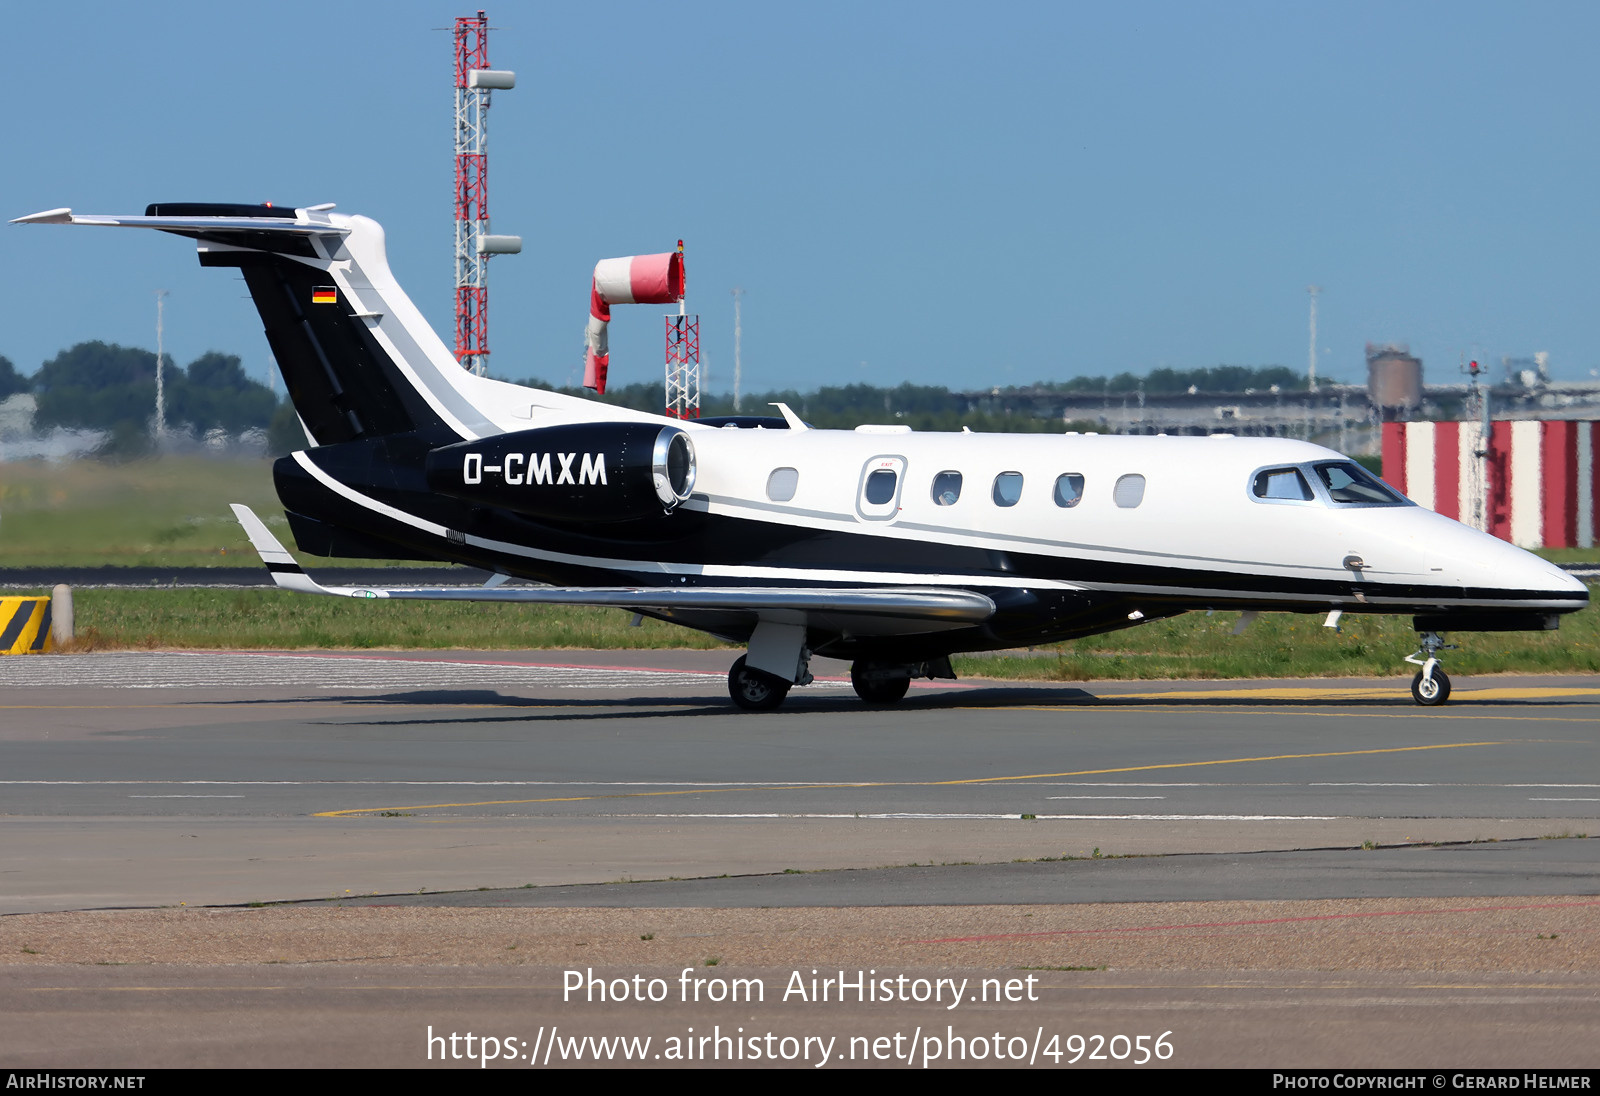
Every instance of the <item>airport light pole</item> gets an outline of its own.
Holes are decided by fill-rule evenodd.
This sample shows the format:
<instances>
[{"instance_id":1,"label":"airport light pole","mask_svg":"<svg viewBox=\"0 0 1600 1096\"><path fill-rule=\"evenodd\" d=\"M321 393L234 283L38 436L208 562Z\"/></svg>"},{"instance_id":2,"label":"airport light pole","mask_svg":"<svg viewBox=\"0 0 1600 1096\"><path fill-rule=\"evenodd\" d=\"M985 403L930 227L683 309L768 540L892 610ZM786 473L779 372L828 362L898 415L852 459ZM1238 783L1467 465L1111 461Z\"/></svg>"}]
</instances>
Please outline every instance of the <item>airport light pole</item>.
<instances>
[{"instance_id":1,"label":"airport light pole","mask_svg":"<svg viewBox=\"0 0 1600 1096\"><path fill-rule=\"evenodd\" d=\"M164 441L165 427L164 396L164 301L170 292L164 289L156 290L157 316L156 331L157 335L156 388L156 410L155 433L158 446Z\"/></svg>"}]
</instances>

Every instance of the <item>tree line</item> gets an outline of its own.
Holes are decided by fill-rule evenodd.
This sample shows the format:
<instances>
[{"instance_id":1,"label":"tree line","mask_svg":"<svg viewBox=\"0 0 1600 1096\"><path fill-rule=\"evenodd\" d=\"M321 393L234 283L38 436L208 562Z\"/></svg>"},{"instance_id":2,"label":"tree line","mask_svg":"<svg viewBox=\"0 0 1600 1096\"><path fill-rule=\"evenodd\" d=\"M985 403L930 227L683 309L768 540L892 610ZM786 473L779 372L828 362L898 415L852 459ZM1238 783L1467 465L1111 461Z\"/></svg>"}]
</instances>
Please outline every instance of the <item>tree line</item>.
<instances>
[{"instance_id":1,"label":"tree line","mask_svg":"<svg viewBox=\"0 0 1600 1096\"><path fill-rule=\"evenodd\" d=\"M740 408L736 413L730 393L701 393L701 418L736 415L770 417L780 414L771 404L784 402L811 426L821 429L851 429L863 423L888 423L906 425L920 431L954 431L962 428L1030 432L1060 429L1059 422L1015 414L993 414L967 410L967 400L946 388L905 383L894 387L880 387L862 383L839 386L825 386L808 392L792 389L742 394ZM642 382L611 387L603 397L583 389L550 386L536 380L514 382L658 414L666 404L664 382Z\"/></svg>"},{"instance_id":2,"label":"tree line","mask_svg":"<svg viewBox=\"0 0 1600 1096\"><path fill-rule=\"evenodd\" d=\"M37 399L36 426L104 431L121 448L147 444L155 406L156 354L147 350L94 341L77 344L44 363L32 377L20 374L9 360L0 355L0 400L20 392L32 392ZM908 383L885 388L864 383L821 387L808 392L790 389L745 395L740 403L743 415L777 415L771 403L784 402L814 427L848 429L865 422L898 423L923 431L955 431L964 427L978 431L1041 432L1063 429L1061 422L1020 412L973 410L967 398L944 387ZM166 428L203 434L218 429L234 435L250 429L267 429L269 449L282 453L305 445L292 406L245 373L239 356L210 351L181 368L168 357L162 366ZM1285 367L1220 366L1192 370L1157 369L1142 376L1129 373L1037 383L1032 390L1082 394L1170 394L1188 391L1233 392L1277 386L1288 392L1304 387L1306 378ZM559 388L532 379L514 382L659 414L665 401L663 382L643 382L614 387L603 397L583 389ZM702 417L735 415L730 393L702 393ZM1065 424L1084 429L1091 424Z\"/></svg>"},{"instance_id":3,"label":"tree line","mask_svg":"<svg viewBox=\"0 0 1600 1096\"><path fill-rule=\"evenodd\" d=\"M889 388L862 383L822 387L806 393L793 389L743 395L739 414L763 416L777 415L771 403L784 402L812 426L821 429L851 429L865 422L903 424L919 431L957 431L964 427L976 431L1036 432L1097 428L1090 422L1063 423L1023 411L986 411L974 409L968 395L942 387L906 383ZM1284 391L1304 390L1307 379L1284 366L1221 366L1189 370L1157 369L1147 374L1085 377L999 389L1000 395L1030 391L1075 394L1130 394L1141 390L1152 396L1187 392L1242 393L1247 389L1266 390L1277 384ZM658 414L665 405L664 382L642 382L613 387L602 397L583 389L547 385L535 380L514 382ZM701 393L701 417L735 415L731 394Z\"/></svg>"},{"instance_id":4,"label":"tree line","mask_svg":"<svg viewBox=\"0 0 1600 1096\"><path fill-rule=\"evenodd\" d=\"M1057 382L1042 382L1035 386L1038 390L1077 394L1130 394L1142 390L1148 395L1177 395L1191 390L1215 394L1237 394L1252 390L1270 390L1274 385L1284 392L1301 391L1308 389L1308 379L1305 374L1283 366L1254 366L1221 365L1191 369L1158 368L1142 375L1125 372L1110 376L1083 376Z\"/></svg>"},{"instance_id":5,"label":"tree line","mask_svg":"<svg viewBox=\"0 0 1600 1096\"><path fill-rule=\"evenodd\" d=\"M48 361L31 377L20 374L10 360L0 356L0 400L19 393L33 393L37 404L33 422L37 429L65 428L98 431L107 434L106 452L131 456L148 449L155 415L157 355L149 350L90 340L64 350ZM276 436L295 424L292 410L263 384L246 375L239 356L214 352L203 354L184 368L165 355L161 372L165 426L170 431L204 435L217 429L233 436L257 428ZM288 433L284 451L304 444Z\"/></svg>"},{"instance_id":6,"label":"tree line","mask_svg":"<svg viewBox=\"0 0 1600 1096\"><path fill-rule=\"evenodd\" d=\"M129 424L144 429L155 414L157 356L146 350L94 341L77 344L45 362L31 378L19 375L10 361L0 357L0 399L18 392L32 392L36 399L35 426L112 431ZM210 351L181 368L168 355L163 363L162 381L165 422L169 428L204 433L217 428L235 434L251 428L266 429L279 403L268 387L244 374L240 357Z\"/></svg>"}]
</instances>

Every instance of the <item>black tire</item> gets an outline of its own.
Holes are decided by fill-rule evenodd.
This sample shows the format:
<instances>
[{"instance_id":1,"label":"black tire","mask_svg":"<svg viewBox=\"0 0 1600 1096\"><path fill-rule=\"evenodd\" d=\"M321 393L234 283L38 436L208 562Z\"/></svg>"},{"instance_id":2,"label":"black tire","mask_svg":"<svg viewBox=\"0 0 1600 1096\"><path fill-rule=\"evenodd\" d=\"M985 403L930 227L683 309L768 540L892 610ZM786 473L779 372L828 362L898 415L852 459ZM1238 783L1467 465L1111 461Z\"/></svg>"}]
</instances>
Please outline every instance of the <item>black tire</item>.
<instances>
[{"instance_id":1,"label":"black tire","mask_svg":"<svg viewBox=\"0 0 1600 1096\"><path fill-rule=\"evenodd\" d=\"M746 657L742 656L731 667L728 677L729 693L735 705L747 711L770 711L781 705L791 687L791 683L771 674L746 666Z\"/></svg>"},{"instance_id":2,"label":"black tire","mask_svg":"<svg viewBox=\"0 0 1600 1096\"><path fill-rule=\"evenodd\" d=\"M1451 690L1450 680L1443 670L1436 666L1430 676L1430 681L1425 682L1423 674L1420 670L1414 677L1411 688L1412 695L1417 704L1425 706L1435 706L1443 704L1448 700Z\"/></svg>"},{"instance_id":3,"label":"black tire","mask_svg":"<svg viewBox=\"0 0 1600 1096\"><path fill-rule=\"evenodd\" d=\"M851 680L853 688L862 701L871 705L889 705L897 703L904 698L908 691L910 682L909 674L894 675L886 674L882 664L860 661L855 661L851 667Z\"/></svg>"}]
</instances>

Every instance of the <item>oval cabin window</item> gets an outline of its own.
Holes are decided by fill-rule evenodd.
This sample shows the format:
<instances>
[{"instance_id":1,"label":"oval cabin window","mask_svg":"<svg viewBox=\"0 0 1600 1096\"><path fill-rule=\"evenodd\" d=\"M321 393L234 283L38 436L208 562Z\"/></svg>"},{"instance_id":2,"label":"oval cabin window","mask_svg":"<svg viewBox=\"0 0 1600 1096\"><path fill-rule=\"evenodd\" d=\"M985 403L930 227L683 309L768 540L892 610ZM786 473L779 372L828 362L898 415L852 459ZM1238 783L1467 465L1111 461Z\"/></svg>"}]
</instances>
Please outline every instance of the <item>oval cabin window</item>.
<instances>
[{"instance_id":1,"label":"oval cabin window","mask_svg":"<svg viewBox=\"0 0 1600 1096\"><path fill-rule=\"evenodd\" d=\"M1054 500L1057 507L1067 508L1074 507L1081 501L1084 484L1084 476L1080 474L1063 474L1056 479L1054 490Z\"/></svg>"},{"instance_id":2,"label":"oval cabin window","mask_svg":"<svg viewBox=\"0 0 1600 1096\"><path fill-rule=\"evenodd\" d=\"M770 474L767 483L767 496L771 501L784 502L792 500L797 491L798 479L798 470L791 467L777 468Z\"/></svg>"},{"instance_id":3,"label":"oval cabin window","mask_svg":"<svg viewBox=\"0 0 1600 1096\"><path fill-rule=\"evenodd\" d=\"M959 499L962 487L963 478L961 473L956 471L944 471L935 476L932 485L931 496L936 505L947 506L955 504Z\"/></svg>"},{"instance_id":4,"label":"oval cabin window","mask_svg":"<svg viewBox=\"0 0 1600 1096\"><path fill-rule=\"evenodd\" d=\"M1146 482L1144 475L1138 474L1127 474L1117 479L1113 491L1113 501L1118 508L1136 508L1142 503Z\"/></svg>"},{"instance_id":5,"label":"oval cabin window","mask_svg":"<svg viewBox=\"0 0 1600 1096\"><path fill-rule=\"evenodd\" d=\"M1015 506L1020 499L1023 487L1023 474L1016 472L1004 472L996 477L992 493L994 504L1003 507Z\"/></svg>"}]
</instances>

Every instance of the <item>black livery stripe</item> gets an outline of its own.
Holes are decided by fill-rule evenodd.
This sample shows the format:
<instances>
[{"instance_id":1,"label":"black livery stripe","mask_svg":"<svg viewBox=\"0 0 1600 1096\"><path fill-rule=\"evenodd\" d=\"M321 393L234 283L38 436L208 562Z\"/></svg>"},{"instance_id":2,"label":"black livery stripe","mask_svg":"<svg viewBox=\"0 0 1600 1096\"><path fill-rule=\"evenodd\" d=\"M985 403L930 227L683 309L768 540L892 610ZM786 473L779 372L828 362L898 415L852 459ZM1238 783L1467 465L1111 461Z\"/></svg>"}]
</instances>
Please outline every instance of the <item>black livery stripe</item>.
<instances>
[{"instance_id":1,"label":"black livery stripe","mask_svg":"<svg viewBox=\"0 0 1600 1096\"><path fill-rule=\"evenodd\" d=\"M364 321L352 317L346 306L310 308L314 288L328 284L327 272L282 255L270 254L264 246L257 252L201 252L202 265L239 266L264 325L264 330L295 408L319 444L326 445L397 434L423 433L435 446L459 440L381 347ZM274 250L281 250L284 242L302 237L273 238Z\"/></svg>"},{"instance_id":2,"label":"black livery stripe","mask_svg":"<svg viewBox=\"0 0 1600 1096\"><path fill-rule=\"evenodd\" d=\"M293 221L297 219L297 211L292 207L239 203L208 203L180 202L176 203L155 203L147 205L144 216L177 218L188 217L263 218Z\"/></svg>"},{"instance_id":3,"label":"black livery stripe","mask_svg":"<svg viewBox=\"0 0 1600 1096\"><path fill-rule=\"evenodd\" d=\"M473 536L596 561L592 564L559 562L501 553L467 544L441 545L439 537L370 511L360 512L358 531L413 552L447 555L458 561L562 585L607 585L625 579L644 585L682 582L682 575L605 567L606 560L645 559L684 566L755 566L779 569L878 572L918 577L934 574L957 576L960 584L982 590L986 578L1014 585L1018 578L1085 585L1124 597L1215 606L1346 602L1358 591L1369 600L1404 603L1399 611L1481 602L1508 604L1587 600L1586 593L1562 599L1547 591L1430 585L1424 582L1275 577L1241 570L1224 571L1170 565L1097 560L875 536L861 532L815 529L696 511L680 511L651 522L609 527L609 536L460 502L428 492L415 463L428 444L416 438L383 438L373 442L315 449L307 455L333 478L374 499L438 525ZM329 491L289 457L274 467L278 492L288 509L332 524L357 525L351 503ZM752 579L689 576L701 585L749 585ZM804 575L760 580L765 585L808 585ZM1397 611L1375 603L1371 611ZM838 577L815 579L837 585Z\"/></svg>"}]
</instances>

